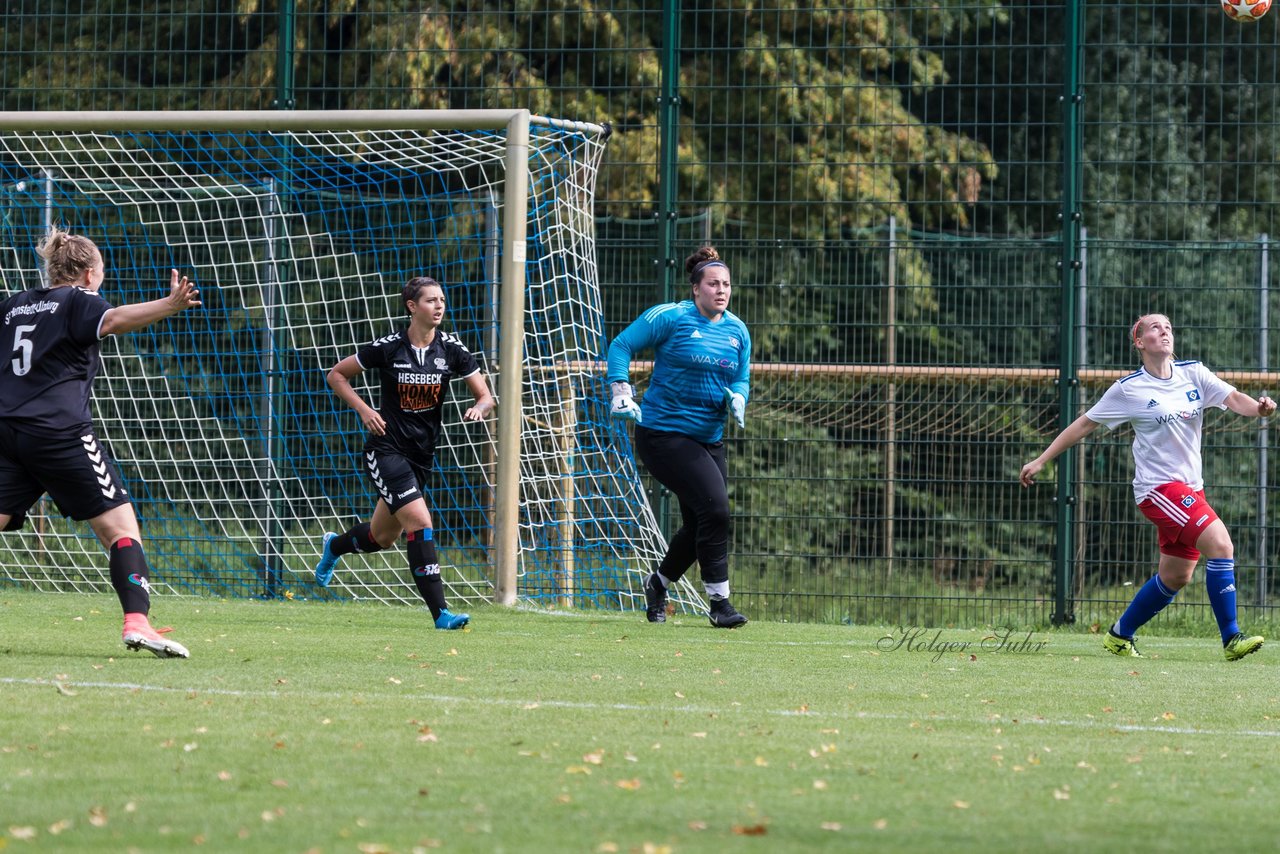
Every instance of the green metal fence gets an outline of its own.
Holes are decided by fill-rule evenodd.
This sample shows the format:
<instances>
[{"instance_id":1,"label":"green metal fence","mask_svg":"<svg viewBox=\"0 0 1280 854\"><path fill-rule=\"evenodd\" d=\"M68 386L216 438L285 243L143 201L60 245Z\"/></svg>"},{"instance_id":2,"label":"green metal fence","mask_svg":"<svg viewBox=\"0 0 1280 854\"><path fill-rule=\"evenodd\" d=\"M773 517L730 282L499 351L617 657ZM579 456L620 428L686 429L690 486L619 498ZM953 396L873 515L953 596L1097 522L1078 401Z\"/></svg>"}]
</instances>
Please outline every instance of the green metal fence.
<instances>
[{"instance_id":1,"label":"green metal fence","mask_svg":"<svg viewBox=\"0 0 1280 854\"><path fill-rule=\"evenodd\" d=\"M1109 621L1155 566L1153 533L1131 505L1128 433L1095 437L1032 491L1016 485L1018 468L1135 361L1124 334L1137 314L1162 310L1176 323L1180 356L1198 358L1252 392L1276 391L1280 341L1268 334L1277 291L1271 258L1280 190L1274 141L1280 120L1276 15L1240 26L1206 0L1016 2L931 0L781 3L770 0L562 0L237 4L191 2L180 8L103 2L94 8L10 2L0 48L0 109L357 108L526 107L538 113L611 123L615 130L597 192L599 256L607 314L615 331L647 305L682 294L677 262L703 241L715 243L734 269L734 310L750 324L758 351L748 431L730 438L734 591L744 612L781 619L940 623ZM1274 433L1256 421L1210 413L1205 448L1210 496L1235 535L1242 603L1269 613L1274 594ZM1203 608L1203 591L1188 589L1180 607Z\"/></svg>"}]
</instances>

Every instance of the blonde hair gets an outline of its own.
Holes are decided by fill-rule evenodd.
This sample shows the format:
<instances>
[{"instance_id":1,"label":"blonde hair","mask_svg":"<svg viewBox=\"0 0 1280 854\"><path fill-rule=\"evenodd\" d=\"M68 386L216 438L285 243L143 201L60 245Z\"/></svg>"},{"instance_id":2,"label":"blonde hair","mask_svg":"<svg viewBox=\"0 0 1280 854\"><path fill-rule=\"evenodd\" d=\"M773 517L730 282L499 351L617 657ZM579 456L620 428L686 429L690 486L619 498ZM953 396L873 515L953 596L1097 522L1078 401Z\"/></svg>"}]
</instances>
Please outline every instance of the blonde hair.
<instances>
[{"instance_id":1,"label":"blonde hair","mask_svg":"<svg viewBox=\"0 0 1280 854\"><path fill-rule=\"evenodd\" d=\"M85 272L91 270L102 261L101 253L95 244L87 238L79 235L73 235L57 227L52 227L37 247L37 252L44 261L50 287L72 284L79 280Z\"/></svg>"},{"instance_id":2,"label":"blonde hair","mask_svg":"<svg viewBox=\"0 0 1280 854\"><path fill-rule=\"evenodd\" d=\"M1172 327L1172 322L1166 315L1158 313L1151 313L1139 317L1132 326L1130 332L1130 343L1136 346L1138 339L1144 334L1153 318L1160 318L1164 320Z\"/></svg>"}]
</instances>

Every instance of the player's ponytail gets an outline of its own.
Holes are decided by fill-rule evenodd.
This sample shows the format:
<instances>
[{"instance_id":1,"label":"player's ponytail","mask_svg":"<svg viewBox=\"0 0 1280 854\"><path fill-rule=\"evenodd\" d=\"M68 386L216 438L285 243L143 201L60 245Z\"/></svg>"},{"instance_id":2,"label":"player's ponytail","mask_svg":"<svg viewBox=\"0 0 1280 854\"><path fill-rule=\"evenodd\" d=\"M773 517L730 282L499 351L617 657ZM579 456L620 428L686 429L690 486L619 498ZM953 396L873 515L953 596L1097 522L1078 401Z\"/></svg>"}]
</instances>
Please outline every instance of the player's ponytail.
<instances>
[{"instance_id":1,"label":"player's ponytail","mask_svg":"<svg viewBox=\"0 0 1280 854\"><path fill-rule=\"evenodd\" d=\"M55 226L50 229L37 248L37 253L45 262L48 283L51 287L72 284L78 282L86 272L92 269L101 262L101 253L93 242L85 237L71 234Z\"/></svg>"}]
</instances>

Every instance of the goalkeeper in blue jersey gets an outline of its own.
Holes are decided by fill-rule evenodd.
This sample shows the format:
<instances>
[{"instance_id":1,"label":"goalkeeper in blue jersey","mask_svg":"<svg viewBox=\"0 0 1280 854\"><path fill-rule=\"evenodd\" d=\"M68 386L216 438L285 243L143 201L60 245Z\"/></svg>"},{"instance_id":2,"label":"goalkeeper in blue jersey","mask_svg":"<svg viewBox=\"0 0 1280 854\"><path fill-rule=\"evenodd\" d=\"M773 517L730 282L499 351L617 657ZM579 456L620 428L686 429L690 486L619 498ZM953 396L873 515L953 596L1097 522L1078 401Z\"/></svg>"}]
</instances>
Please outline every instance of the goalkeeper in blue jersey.
<instances>
[{"instance_id":1,"label":"goalkeeper in blue jersey","mask_svg":"<svg viewBox=\"0 0 1280 854\"><path fill-rule=\"evenodd\" d=\"M740 428L745 428L745 409L749 396L751 337L745 324L727 309L731 293L731 272L713 247L702 247L685 260L685 269L692 287L691 300L651 307L622 332L608 348L608 378L613 392L612 415L635 421L635 452L653 476L678 497L683 522L656 571L645 578L646 614L649 622L666 622L667 591L697 560L708 597L711 626L736 629L748 620L731 606L728 576L728 542L730 517L723 432L726 417L731 414ZM629 381L629 364L636 354L652 349L655 363L641 410Z\"/></svg>"}]
</instances>

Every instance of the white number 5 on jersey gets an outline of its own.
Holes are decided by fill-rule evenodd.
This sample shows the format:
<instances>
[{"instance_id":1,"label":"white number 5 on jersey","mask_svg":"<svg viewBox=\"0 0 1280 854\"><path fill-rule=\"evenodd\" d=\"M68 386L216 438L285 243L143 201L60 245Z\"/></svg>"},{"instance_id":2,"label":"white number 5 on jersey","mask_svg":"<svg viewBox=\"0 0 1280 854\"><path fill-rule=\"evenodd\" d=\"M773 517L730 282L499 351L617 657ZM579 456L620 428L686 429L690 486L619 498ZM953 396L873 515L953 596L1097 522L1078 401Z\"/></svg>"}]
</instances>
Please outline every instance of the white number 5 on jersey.
<instances>
[{"instance_id":1,"label":"white number 5 on jersey","mask_svg":"<svg viewBox=\"0 0 1280 854\"><path fill-rule=\"evenodd\" d=\"M16 376L26 375L31 369L31 362L34 345L25 336L36 328L34 325L20 325L15 328L14 336L13 349L15 356L12 361L13 371Z\"/></svg>"}]
</instances>

